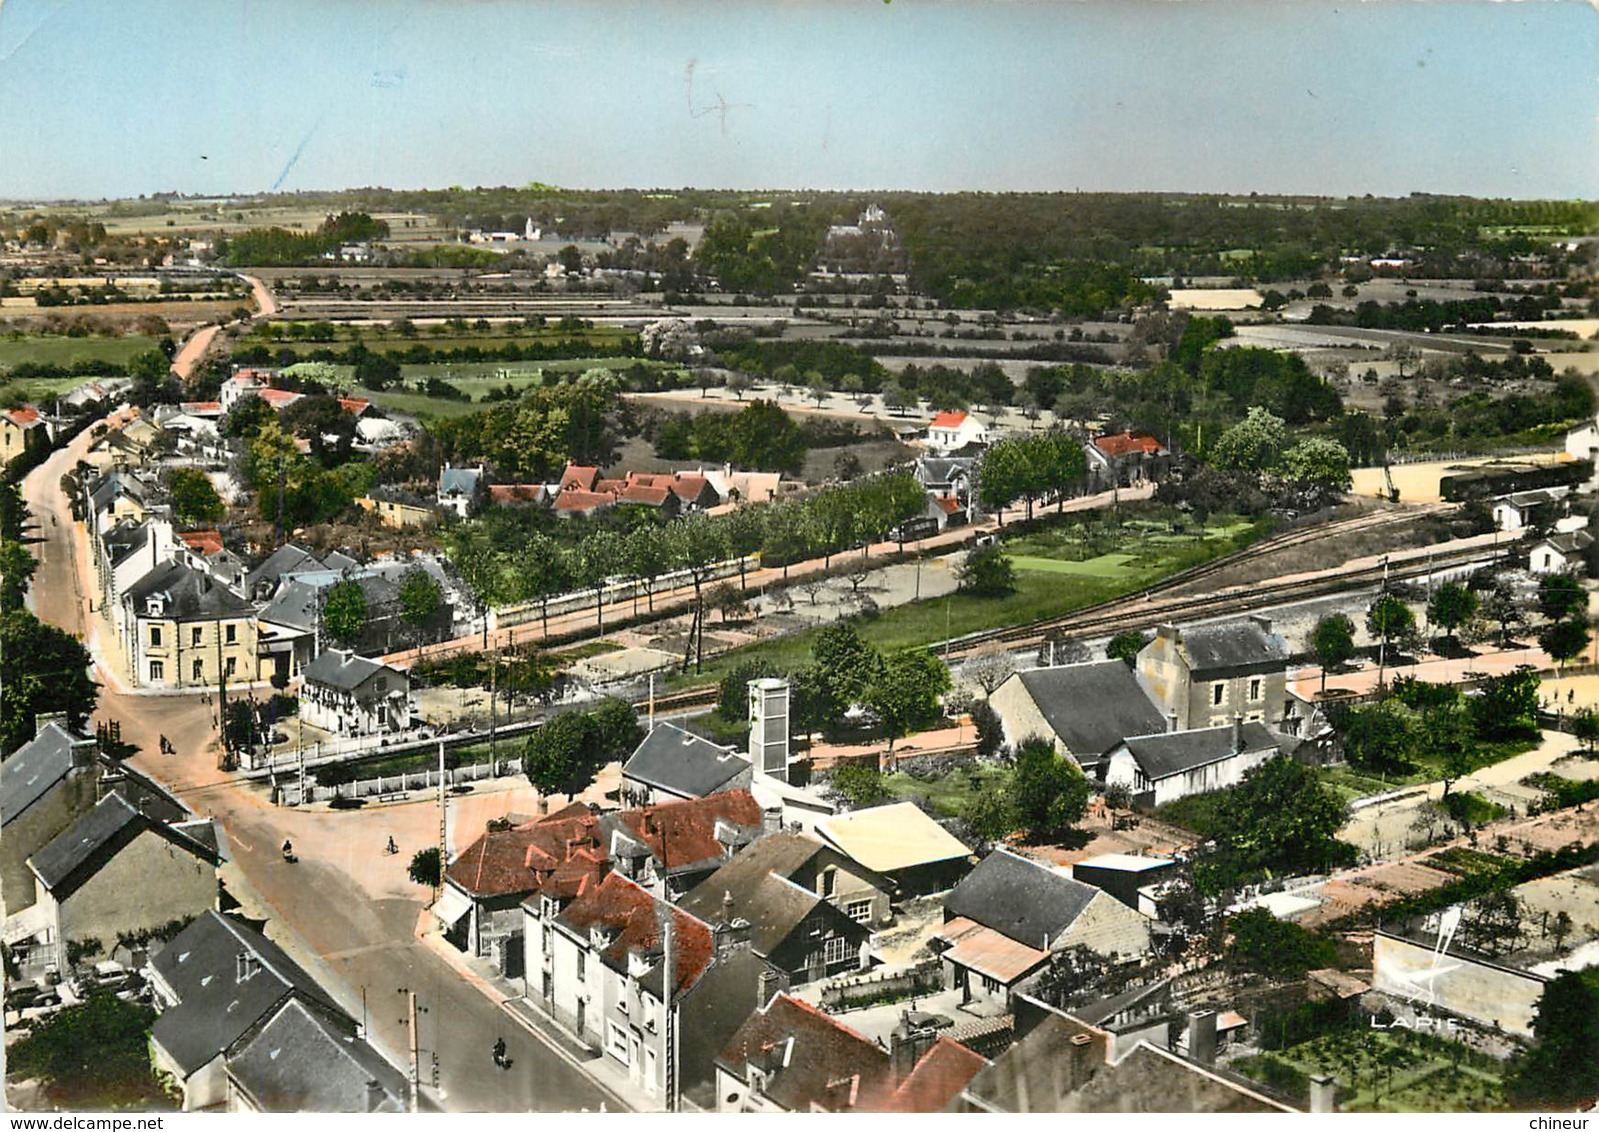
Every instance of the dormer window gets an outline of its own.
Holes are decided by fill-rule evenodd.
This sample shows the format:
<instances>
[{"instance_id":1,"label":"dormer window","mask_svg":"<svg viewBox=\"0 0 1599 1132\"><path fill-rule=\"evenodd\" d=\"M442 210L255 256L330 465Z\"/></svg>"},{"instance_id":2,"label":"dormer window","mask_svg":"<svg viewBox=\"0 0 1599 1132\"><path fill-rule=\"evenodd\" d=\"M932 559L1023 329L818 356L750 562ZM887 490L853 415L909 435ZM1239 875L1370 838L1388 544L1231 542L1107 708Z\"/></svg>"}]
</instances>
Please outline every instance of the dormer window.
<instances>
[{"instance_id":1,"label":"dormer window","mask_svg":"<svg viewBox=\"0 0 1599 1132\"><path fill-rule=\"evenodd\" d=\"M146 613L149 617L158 617L162 616L164 609L164 604L162 600L159 596L152 596L147 599Z\"/></svg>"}]
</instances>

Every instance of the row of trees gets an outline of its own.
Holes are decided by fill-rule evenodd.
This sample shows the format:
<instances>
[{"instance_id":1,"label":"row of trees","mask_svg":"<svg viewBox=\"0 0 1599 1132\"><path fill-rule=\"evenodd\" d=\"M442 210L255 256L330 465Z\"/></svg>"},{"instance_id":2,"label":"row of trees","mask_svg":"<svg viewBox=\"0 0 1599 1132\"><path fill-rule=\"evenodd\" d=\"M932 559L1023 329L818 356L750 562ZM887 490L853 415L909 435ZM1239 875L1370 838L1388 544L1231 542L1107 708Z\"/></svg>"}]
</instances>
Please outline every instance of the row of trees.
<instances>
[{"instance_id":1,"label":"row of trees","mask_svg":"<svg viewBox=\"0 0 1599 1132\"><path fill-rule=\"evenodd\" d=\"M600 590L613 578L640 582L652 611L656 580L664 574L686 571L698 594L717 564L759 553L768 565L790 563L820 554L828 565L834 553L880 537L892 526L920 512L926 503L921 487L910 473L896 472L829 487L804 499L744 507L720 516L689 515L663 524L642 524L624 532L603 528L583 529L574 541L564 542L549 534L531 531L511 545L496 539L482 519L461 524L447 534L451 557L464 579L486 606L521 601L540 601L546 629L549 600L574 590Z\"/></svg>"},{"instance_id":2,"label":"row of trees","mask_svg":"<svg viewBox=\"0 0 1599 1132\"><path fill-rule=\"evenodd\" d=\"M1038 434L1000 440L992 444L983 455L979 467L978 488L980 499L986 508L999 512L1019 499L1024 501L1027 519L1032 519L1034 502L1051 494L1055 494L1063 506L1067 491L1081 483L1086 475L1086 457L1080 443L1064 430L1057 428Z\"/></svg>"}]
</instances>

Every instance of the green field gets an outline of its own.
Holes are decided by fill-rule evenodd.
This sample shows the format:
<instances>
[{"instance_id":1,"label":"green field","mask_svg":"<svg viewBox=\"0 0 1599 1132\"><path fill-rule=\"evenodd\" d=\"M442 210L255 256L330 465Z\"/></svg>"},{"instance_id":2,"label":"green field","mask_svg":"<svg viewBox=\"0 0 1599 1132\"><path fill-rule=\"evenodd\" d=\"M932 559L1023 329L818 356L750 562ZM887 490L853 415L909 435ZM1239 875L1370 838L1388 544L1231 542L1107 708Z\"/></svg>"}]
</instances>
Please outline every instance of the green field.
<instances>
[{"instance_id":1,"label":"green field","mask_svg":"<svg viewBox=\"0 0 1599 1132\"><path fill-rule=\"evenodd\" d=\"M0 370L26 363L59 365L65 367L92 361L106 361L124 364L140 354L156 348L156 339L148 336L131 335L117 338L77 338L62 336L26 336L19 338L0 338Z\"/></svg>"},{"instance_id":2,"label":"green field","mask_svg":"<svg viewBox=\"0 0 1599 1132\"><path fill-rule=\"evenodd\" d=\"M1015 591L1004 597L978 597L961 593L888 608L877 617L856 623L863 638L886 651L932 643L998 627L1015 625L1065 613L1111 599L1248 544L1269 531L1267 523L1222 523L1187 536L1152 536L1152 529L1170 530L1168 521L1139 519L1114 526L1078 522L1005 541L1006 549L1063 566L1083 557L1072 552L1082 544L1073 531L1094 542L1096 552L1085 560L1091 562L1101 557L1136 560L1136 567L1118 561L1118 572L1106 573L1103 568L1082 572L1027 569L1017 570ZM703 675L672 676L673 685L694 685L717 679L743 660L765 660L780 668L798 667L808 660L811 644L819 630L812 628L707 659Z\"/></svg>"},{"instance_id":3,"label":"green field","mask_svg":"<svg viewBox=\"0 0 1599 1132\"><path fill-rule=\"evenodd\" d=\"M402 377L408 383L434 378L448 382L472 398L471 403L438 398L410 389L394 389L376 392L358 386L355 394L372 400L381 407L416 416L450 417L466 415L484 408L483 396L490 391L498 391L509 383L519 394L542 383L541 375L566 375L601 368L619 372L638 364L653 369L674 369L671 364L628 357L603 356L590 358L538 362L433 364L402 365ZM339 367L347 374L351 367Z\"/></svg>"},{"instance_id":4,"label":"green field","mask_svg":"<svg viewBox=\"0 0 1599 1132\"><path fill-rule=\"evenodd\" d=\"M1135 576L1141 572L1138 568L1130 565L1137 559L1135 555L1118 553L1103 555L1083 561L1068 561L1024 555L1011 556L1016 569L1021 571L1072 575L1102 578L1122 578Z\"/></svg>"},{"instance_id":5,"label":"green field","mask_svg":"<svg viewBox=\"0 0 1599 1132\"><path fill-rule=\"evenodd\" d=\"M68 391L83 383L86 379L78 376L56 379L29 379L6 382L0 373L0 403L7 404L18 402L35 402L48 399Z\"/></svg>"},{"instance_id":6,"label":"green field","mask_svg":"<svg viewBox=\"0 0 1599 1132\"><path fill-rule=\"evenodd\" d=\"M301 349L337 348L359 340L372 352L402 352L418 345L434 350L497 349L511 343L544 345L569 342L580 342L596 349L611 349L637 338L634 332L620 327L598 326L590 328L562 329L553 325L541 328L529 328L516 323L495 323L486 331L461 330L447 326L419 327L416 335L405 335L383 327L335 325L331 339L315 342L303 334L297 338L286 328L313 324L274 322L269 327L284 332L280 334L258 329L242 340L242 345L288 346Z\"/></svg>"}]
</instances>

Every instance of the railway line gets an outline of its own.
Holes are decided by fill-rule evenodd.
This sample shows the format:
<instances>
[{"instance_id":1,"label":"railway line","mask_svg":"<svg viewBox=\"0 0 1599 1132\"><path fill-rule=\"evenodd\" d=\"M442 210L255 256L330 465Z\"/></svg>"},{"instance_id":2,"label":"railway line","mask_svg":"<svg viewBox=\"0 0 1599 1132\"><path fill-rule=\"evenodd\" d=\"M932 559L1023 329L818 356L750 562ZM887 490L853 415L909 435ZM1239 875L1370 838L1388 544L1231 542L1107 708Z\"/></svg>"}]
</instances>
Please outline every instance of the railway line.
<instances>
[{"instance_id":1,"label":"railway line","mask_svg":"<svg viewBox=\"0 0 1599 1132\"><path fill-rule=\"evenodd\" d=\"M1215 619L1356 590L1384 582L1400 582L1424 577L1439 570L1474 563L1486 564L1505 554L1509 546L1488 544L1426 548L1388 556L1387 561L1301 576L1292 575L1204 594L1186 595L1179 592L1251 557L1387 524L1418 515L1419 511L1392 513L1301 531L1291 532L1175 576L1145 589L1057 617L971 634L932 646L939 652L952 658L1035 645L1051 635L1080 637L1112 635L1128 629L1142 629L1161 621Z\"/></svg>"}]
</instances>

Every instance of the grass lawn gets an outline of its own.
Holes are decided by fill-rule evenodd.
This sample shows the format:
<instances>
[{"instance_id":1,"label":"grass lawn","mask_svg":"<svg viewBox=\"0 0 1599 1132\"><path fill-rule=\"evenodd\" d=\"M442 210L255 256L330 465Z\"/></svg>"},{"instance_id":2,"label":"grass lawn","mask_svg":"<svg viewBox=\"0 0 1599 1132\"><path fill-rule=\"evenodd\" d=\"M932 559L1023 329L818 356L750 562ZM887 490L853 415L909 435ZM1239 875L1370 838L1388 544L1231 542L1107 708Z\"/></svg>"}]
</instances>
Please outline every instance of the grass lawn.
<instances>
[{"instance_id":1,"label":"grass lawn","mask_svg":"<svg viewBox=\"0 0 1599 1132\"><path fill-rule=\"evenodd\" d=\"M896 799L926 798L942 817L957 817L974 798L983 792L1004 788L1012 773L1005 767L990 763L973 763L955 770L936 780L924 781L903 772L896 772L883 777L883 786Z\"/></svg>"},{"instance_id":2,"label":"grass lawn","mask_svg":"<svg viewBox=\"0 0 1599 1132\"><path fill-rule=\"evenodd\" d=\"M1121 578L1137 576L1141 571L1128 565L1136 560L1135 555L1118 553L1105 555L1082 561L1064 561L1027 555L1014 555L1011 560L1015 568L1020 571L1074 575L1103 578Z\"/></svg>"},{"instance_id":3,"label":"grass lawn","mask_svg":"<svg viewBox=\"0 0 1599 1132\"><path fill-rule=\"evenodd\" d=\"M588 358L538 362L480 363L402 365L403 378L409 382L426 381L429 377L445 381L472 397L470 402L436 398L410 389L390 389L378 393L361 387L356 392L382 407L417 416L451 417L468 414L484 407L483 395L491 390L500 390L508 383L520 393L542 384L543 375L579 373L598 367L618 372L639 364L656 369L675 369L671 364L622 356L601 356Z\"/></svg>"},{"instance_id":4,"label":"grass lawn","mask_svg":"<svg viewBox=\"0 0 1599 1132\"><path fill-rule=\"evenodd\" d=\"M878 617L854 623L864 639L883 651L920 646L1002 626L1015 625L1065 613L1111 599L1238 548L1269 532L1268 523L1220 522L1201 537L1189 537L1177 545L1152 543L1145 537L1150 526L1169 529L1167 520L1134 518L1114 528L1098 524L1087 530L1082 522L1031 532L1004 543L1011 555L1041 560L1045 568L1017 569L1017 589L1006 597L986 598L959 593L885 609ZM783 670L806 664L817 629L810 629L707 659L703 675L671 676L672 686L697 685L722 678L732 667L746 660L764 660ZM1093 556L1074 552L1085 536L1096 541Z\"/></svg>"},{"instance_id":5,"label":"grass lawn","mask_svg":"<svg viewBox=\"0 0 1599 1132\"><path fill-rule=\"evenodd\" d=\"M1134 580L1023 572L1017 575L1017 590L1004 598L983 598L957 593L944 598L930 599L886 609L877 618L854 622L863 638L883 652L919 646L981 630L1025 622L1103 601L1138 587ZM668 680L673 686L696 685L720 680L732 667L746 660L764 660L783 670L808 663L812 642L820 630L811 628L707 659L702 675L672 675Z\"/></svg>"},{"instance_id":6,"label":"grass lawn","mask_svg":"<svg viewBox=\"0 0 1599 1132\"><path fill-rule=\"evenodd\" d=\"M75 338L63 336L25 336L20 338L0 337L0 369L26 363L48 364L70 366L91 361L106 361L124 364L137 355L156 348L156 339L148 336L130 335L116 338Z\"/></svg>"},{"instance_id":7,"label":"grass lawn","mask_svg":"<svg viewBox=\"0 0 1599 1132\"><path fill-rule=\"evenodd\" d=\"M1485 1112L1503 1108L1502 1063L1445 1038L1403 1029L1349 1028L1298 1045L1234 1062L1231 1067L1255 1079L1287 1085L1301 1074L1333 1073L1339 1078L1339 1105L1348 1112Z\"/></svg>"},{"instance_id":8,"label":"grass lawn","mask_svg":"<svg viewBox=\"0 0 1599 1132\"><path fill-rule=\"evenodd\" d=\"M1323 768L1323 780L1347 800L1407 787L1440 781L1443 776L1442 761L1437 759L1421 758L1405 772L1383 775L1349 766ZM1534 749L1539 743L1536 738L1493 742L1477 742L1470 768L1472 772Z\"/></svg>"}]
</instances>

